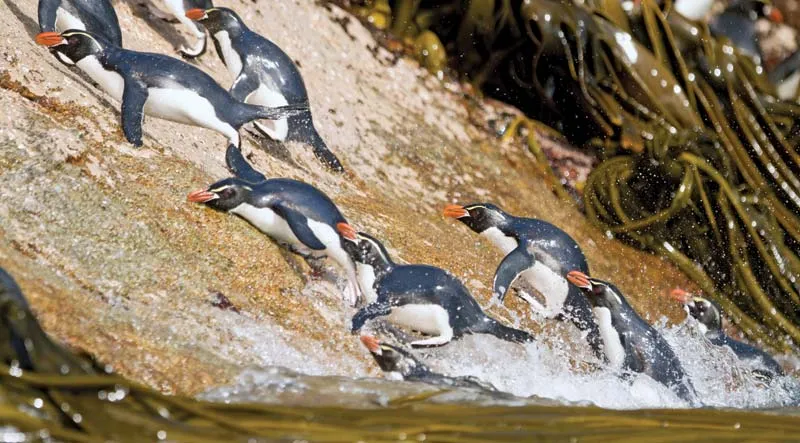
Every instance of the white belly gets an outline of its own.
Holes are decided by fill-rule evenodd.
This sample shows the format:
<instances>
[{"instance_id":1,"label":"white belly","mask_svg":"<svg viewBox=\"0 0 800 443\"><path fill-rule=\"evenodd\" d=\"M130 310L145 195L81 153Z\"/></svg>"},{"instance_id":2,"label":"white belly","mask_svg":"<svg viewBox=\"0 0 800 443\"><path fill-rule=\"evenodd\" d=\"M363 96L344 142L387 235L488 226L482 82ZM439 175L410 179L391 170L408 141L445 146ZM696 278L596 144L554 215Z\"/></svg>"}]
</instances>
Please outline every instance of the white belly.
<instances>
[{"instance_id":1,"label":"white belly","mask_svg":"<svg viewBox=\"0 0 800 443\"><path fill-rule=\"evenodd\" d=\"M94 56L87 56L77 62L77 66L83 71L107 93L117 101L121 103L124 89L124 80L122 76L116 72L107 70L103 68L98 59Z\"/></svg>"},{"instance_id":2,"label":"white belly","mask_svg":"<svg viewBox=\"0 0 800 443\"><path fill-rule=\"evenodd\" d=\"M603 341L604 352L609 361L609 366L615 370L620 370L624 364L625 356L625 351L622 346L618 332L612 325L610 312L608 308L602 307L594 307L592 310L599 329L600 334Z\"/></svg>"},{"instance_id":3,"label":"white belly","mask_svg":"<svg viewBox=\"0 0 800 443\"><path fill-rule=\"evenodd\" d=\"M378 297L374 287L376 277L375 276L374 267L360 263L356 263L357 276L359 287L364 295L366 303L372 303L376 301Z\"/></svg>"},{"instance_id":4,"label":"white belly","mask_svg":"<svg viewBox=\"0 0 800 443\"><path fill-rule=\"evenodd\" d=\"M518 242L513 237L509 237L502 233L498 228L493 227L484 231L479 234L485 237L505 254L507 254L518 247Z\"/></svg>"},{"instance_id":5,"label":"white belly","mask_svg":"<svg viewBox=\"0 0 800 443\"><path fill-rule=\"evenodd\" d=\"M449 323L449 316L446 310L439 305L431 304L410 304L393 308L388 318L390 322L403 327L431 335L446 335L452 329Z\"/></svg>"},{"instance_id":6,"label":"white belly","mask_svg":"<svg viewBox=\"0 0 800 443\"><path fill-rule=\"evenodd\" d=\"M223 134L232 140L238 140L238 131L229 124L221 120L217 115L214 107L209 101L192 90L185 89L148 88L148 97L144 109L146 114L152 116L175 122L203 127L214 130Z\"/></svg>"},{"instance_id":7,"label":"white belly","mask_svg":"<svg viewBox=\"0 0 800 443\"><path fill-rule=\"evenodd\" d=\"M284 243L295 247L299 252L306 253L311 251L301 243L294 234L286 221L269 208L258 208L246 203L243 203L230 211L230 212L243 218L262 232L280 243Z\"/></svg>"},{"instance_id":8,"label":"white belly","mask_svg":"<svg viewBox=\"0 0 800 443\"><path fill-rule=\"evenodd\" d=\"M246 98L245 102L252 104L271 107L287 106L288 102L282 94L269 88L266 85L262 84ZM260 120L255 124L271 138L278 141L283 141L287 138L288 132L288 122L286 118L278 120Z\"/></svg>"},{"instance_id":9,"label":"white belly","mask_svg":"<svg viewBox=\"0 0 800 443\"><path fill-rule=\"evenodd\" d=\"M545 299L547 310L547 314L554 316L562 311L569 291L569 285L566 279L552 270L541 262L537 261L533 267L522 273L521 277L524 278L526 283L538 291Z\"/></svg>"},{"instance_id":10,"label":"white belly","mask_svg":"<svg viewBox=\"0 0 800 443\"><path fill-rule=\"evenodd\" d=\"M791 75L779 84L778 83L777 90L778 96L783 100L793 100L797 95L798 86L800 86L800 70Z\"/></svg>"},{"instance_id":11,"label":"white belly","mask_svg":"<svg viewBox=\"0 0 800 443\"><path fill-rule=\"evenodd\" d=\"M71 29L86 30L85 24L78 18L63 8L58 7L56 14L56 19L55 26L56 32L60 33Z\"/></svg>"},{"instance_id":12,"label":"white belly","mask_svg":"<svg viewBox=\"0 0 800 443\"><path fill-rule=\"evenodd\" d=\"M685 17L694 20L703 20L709 12L714 0L677 0L674 7L676 11Z\"/></svg>"},{"instance_id":13,"label":"white belly","mask_svg":"<svg viewBox=\"0 0 800 443\"><path fill-rule=\"evenodd\" d=\"M243 65L242 59L237 52L233 49L229 35L227 31L221 31L214 34L214 36L218 43L222 57L229 72L236 78L239 76L242 71Z\"/></svg>"}]
</instances>

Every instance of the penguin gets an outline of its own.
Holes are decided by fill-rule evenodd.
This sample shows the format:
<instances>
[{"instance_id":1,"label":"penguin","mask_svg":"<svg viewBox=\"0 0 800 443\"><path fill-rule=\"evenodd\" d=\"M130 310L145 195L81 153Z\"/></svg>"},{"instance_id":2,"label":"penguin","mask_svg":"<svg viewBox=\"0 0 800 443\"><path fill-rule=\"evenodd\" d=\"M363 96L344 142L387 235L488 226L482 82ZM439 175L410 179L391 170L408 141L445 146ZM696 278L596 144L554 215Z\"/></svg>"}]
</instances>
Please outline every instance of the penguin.
<instances>
[{"instance_id":1,"label":"penguin","mask_svg":"<svg viewBox=\"0 0 800 443\"><path fill-rule=\"evenodd\" d=\"M669 388L680 398L694 406L699 405L698 396L691 382L688 378L677 356L664 338L640 317L624 298L620 290L610 283L591 277L575 269L567 274L569 282L579 288L592 305L592 309L604 342L604 349L610 367L615 370L643 373Z\"/></svg>"},{"instance_id":2,"label":"penguin","mask_svg":"<svg viewBox=\"0 0 800 443\"><path fill-rule=\"evenodd\" d=\"M673 4L673 9L688 19L696 21L701 21L705 20L714 4L714 0L676 0Z\"/></svg>"},{"instance_id":3,"label":"penguin","mask_svg":"<svg viewBox=\"0 0 800 443\"><path fill-rule=\"evenodd\" d=\"M187 17L187 11L196 8L208 9L213 7L213 2L210 0L163 0L169 13L162 12L152 4L148 5L151 13L160 19L167 20L175 19L185 26L192 36L196 38L197 42L193 45L189 46L181 46L178 50L181 55L185 58L190 59L198 57L204 54L207 49L207 39L205 29Z\"/></svg>"},{"instance_id":4,"label":"penguin","mask_svg":"<svg viewBox=\"0 0 800 443\"><path fill-rule=\"evenodd\" d=\"M142 125L145 114L175 122L203 127L223 133L234 146L240 146L239 128L246 123L258 119L280 119L307 110L307 103L297 103L277 108L272 108L247 104L237 101L208 75L199 69L177 59L158 54L131 51L105 43L87 31L69 30L62 33L48 32L37 34L36 42L57 51L63 62L76 65L103 89L121 104L122 125L126 140L138 147L142 145Z\"/></svg>"},{"instance_id":5,"label":"penguin","mask_svg":"<svg viewBox=\"0 0 800 443\"><path fill-rule=\"evenodd\" d=\"M389 377L406 381L416 381L438 386L476 389L497 392L494 386L475 377L470 376L452 377L434 372L410 353L398 347L382 342L376 338L368 335L363 335L360 339L380 367Z\"/></svg>"},{"instance_id":6,"label":"penguin","mask_svg":"<svg viewBox=\"0 0 800 443\"><path fill-rule=\"evenodd\" d=\"M800 51L795 51L792 55L787 58L777 65L773 70L769 72L768 77L771 83L775 86L778 97L782 100L790 101L791 100L796 101L798 97L798 88L800 85Z\"/></svg>"},{"instance_id":7,"label":"penguin","mask_svg":"<svg viewBox=\"0 0 800 443\"><path fill-rule=\"evenodd\" d=\"M786 375L783 369L775 359L765 352L748 344L733 339L724 332L721 308L715 303L702 297L694 296L681 289L676 289L671 292L672 298L682 303L688 315L697 321L697 326L706 339L714 345L722 347L728 346L740 360L758 367L756 373L769 380L776 376Z\"/></svg>"},{"instance_id":8,"label":"penguin","mask_svg":"<svg viewBox=\"0 0 800 443\"><path fill-rule=\"evenodd\" d=\"M339 234L336 225L348 222L328 196L310 184L287 178L268 179L251 167L236 146L230 144L226 157L229 168L237 175L214 183L206 189L193 192L188 195L188 201L204 204L212 209L237 215L289 250L308 259L330 258L346 272L349 284L345 294L346 299L355 307L359 301L358 287L354 262L344 248L345 241Z\"/></svg>"},{"instance_id":9,"label":"penguin","mask_svg":"<svg viewBox=\"0 0 800 443\"><path fill-rule=\"evenodd\" d=\"M38 19L41 32L61 32L71 29L75 29L87 31L113 45L122 48L122 35L118 19L110 0L39 0L38 7ZM57 51L56 55L63 63L72 64L62 59Z\"/></svg>"},{"instance_id":10,"label":"penguin","mask_svg":"<svg viewBox=\"0 0 800 443\"><path fill-rule=\"evenodd\" d=\"M754 59L757 64L761 64L763 60L763 53L760 46L758 33L756 29L756 22L763 17L779 24L783 21L783 17L779 9L774 7L763 0L733 0L723 12L712 19L709 26L713 35L726 37L744 54Z\"/></svg>"},{"instance_id":11,"label":"penguin","mask_svg":"<svg viewBox=\"0 0 800 443\"><path fill-rule=\"evenodd\" d=\"M577 242L559 228L542 220L512 216L492 203L477 203L464 206L448 205L444 210L444 215L459 220L475 232L488 239L506 255L497 269L493 282L493 294L502 302L513 283L520 278L527 285L532 287L546 299L546 307L527 294L516 292L534 310L548 318L569 319L582 331L588 331L586 338L595 355L603 359L602 344L598 328L593 319L590 305L577 288L570 286L566 278L568 271L576 269L589 274L588 262Z\"/></svg>"},{"instance_id":12,"label":"penguin","mask_svg":"<svg viewBox=\"0 0 800 443\"><path fill-rule=\"evenodd\" d=\"M228 8L191 9L185 14L207 28L214 42L217 52L228 69L235 79L229 93L239 101L264 106L282 106L291 103L308 102L308 94L301 74L292 59L274 43L249 29L235 12ZM311 146L316 157L325 165L333 170L341 172L343 168L337 157L330 151L313 124L312 114L310 109L305 113L267 123L255 122L256 128L270 138L279 141L299 141Z\"/></svg>"},{"instance_id":13,"label":"penguin","mask_svg":"<svg viewBox=\"0 0 800 443\"><path fill-rule=\"evenodd\" d=\"M487 315L465 287L458 279L442 269L426 265L399 265L393 262L384 246L376 238L356 231L347 223L338 223L337 228L345 241L345 249L357 266L358 282L368 304L356 313L352 320L351 332L355 333L361 330L367 321L384 316L392 324L421 332L432 337L411 342L411 347L427 347L444 345L465 335L477 333L489 334L510 342L521 343L534 341L534 337L526 332L506 326Z\"/></svg>"}]
</instances>

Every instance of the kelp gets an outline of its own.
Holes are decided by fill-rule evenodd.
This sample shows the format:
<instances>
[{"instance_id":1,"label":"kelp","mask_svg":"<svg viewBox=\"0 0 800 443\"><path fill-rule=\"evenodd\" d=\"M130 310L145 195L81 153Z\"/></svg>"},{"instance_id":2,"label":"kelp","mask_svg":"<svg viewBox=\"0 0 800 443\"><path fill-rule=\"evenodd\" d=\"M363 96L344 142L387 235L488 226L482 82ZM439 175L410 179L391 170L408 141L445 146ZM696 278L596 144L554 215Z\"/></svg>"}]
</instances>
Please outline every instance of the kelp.
<instances>
[{"instance_id":1,"label":"kelp","mask_svg":"<svg viewBox=\"0 0 800 443\"><path fill-rule=\"evenodd\" d=\"M451 65L489 94L517 106L528 115L562 132L570 141L595 151L602 161L584 186L588 219L607 233L666 257L692 278L751 338L785 352L800 343L800 152L800 105L778 100L762 69L723 38L712 36L706 24L689 21L672 10L672 1L645 0L628 12L619 0L536 0L402 1L388 2L391 12L401 8L407 23L420 16L438 17L438 21L425 20L425 27L405 28L406 36L423 30L436 33L450 55ZM541 165L541 155L532 136L527 143Z\"/></svg>"},{"instance_id":2,"label":"kelp","mask_svg":"<svg viewBox=\"0 0 800 443\"><path fill-rule=\"evenodd\" d=\"M390 400L388 404L370 409L323 405L308 407L256 404L232 404L205 402L178 396L168 396L114 374L110 369L84 356L78 356L50 340L39 325L13 279L0 268L0 422L0 437L3 441L124 442L152 441L201 442L315 441L319 442L358 441L382 442L397 441L475 442L494 441L565 440L586 442L619 441L641 442L690 441L797 441L800 437L800 422L793 416L739 411L689 410L615 411L589 407L549 406L476 406L472 404L434 404L427 400L449 391L437 390Z\"/></svg>"}]
</instances>

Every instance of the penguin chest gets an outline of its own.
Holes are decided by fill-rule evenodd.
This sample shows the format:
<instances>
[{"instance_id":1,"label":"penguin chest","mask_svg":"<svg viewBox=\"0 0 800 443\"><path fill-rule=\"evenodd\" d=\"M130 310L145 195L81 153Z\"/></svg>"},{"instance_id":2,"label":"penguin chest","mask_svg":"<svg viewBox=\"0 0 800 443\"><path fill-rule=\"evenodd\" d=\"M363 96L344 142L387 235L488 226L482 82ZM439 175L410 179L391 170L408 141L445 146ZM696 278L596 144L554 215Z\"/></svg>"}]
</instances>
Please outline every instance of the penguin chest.
<instances>
[{"instance_id":1,"label":"penguin chest","mask_svg":"<svg viewBox=\"0 0 800 443\"><path fill-rule=\"evenodd\" d=\"M245 203L243 203L230 211L246 220L252 225L276 241L293 247L297 252L304 253L310 252L309 248L302 244L292 231L287 221L268 208L259 208Z\"/></svg>"},{"instance_id":2,"label":"penguin chest","mask_svg":"<svg viewBox=\"0 0 800 443\"><path fill-rule=\"evenodd\" d=\"M234 49L229 35L227 31L218 31L214 36L219 46L222 57L228 70L234 77L238 77L241 73L243 68L243 62L241 57L238 52Z\"/></svg>"},{"instance_id":3,"label":"penguin chest","mask_svg":"<svg viewBox=\"0 0 800 443\"><path fill-rule=\"evenodd\" d=\"M611 319L611 314L608 308L602 307L594 307L592 310L599 329L600 334L603 341L604 352L609 361L609 366L616 371L622 369L626 355L618 331L613 327Z\"/></svg>"},{"instance_id":4,"label":"penguin chest","mask_svg":"<svg viewBox=\"0 0 800 443\"><path fill-rule=\"evenodd\" d=\"M376 278L373 267L362 263L356 263L357 277L359 286L365 298L367 303L372 303L376 301L378 297L374 287Z\"/></svg>"},{"instance_id":5,"label":"penguin chest","mask_svg":"<svg viewBox=\"0 0 800 443\"><path fill-rule=\"evenodd\" d=\"M547 310L550 315L556 315L562 311L569 292L569 283L559 274L542 262L537 260L532 267L524 271L521 276L527 284L531 286L545 298Z\"/></svg>"},{"instance_id":6,"label":"penguin chest","mask_svg":"<svg viewBox=\"0 0 800 443\"><path fill-rule=\"evenodd\" d=\"M107 93L113 97L117 101L121 103L124 89L124 80L122 76L113 70L106 70L95 56L87 56L77 62L77 66L83 71Z\"/></svg>"},{"instance_id":7,"label":"penguin chest","mask_svg":"<svg viewBox=\"0 0 800 443\"><path fill-rule=\"evenodd\" d=\"M506 255L518 247L518 241L514 238L506 235L496 227L491 227L491 228L484 230L480 235L486 238Z\"/></svg>"},{"instance_id":8,"label":"penguin chest","mask_svg":"<svg viewBox=\"0 0 800 443\"><path fill-rule=\"evenodd\" d=\"M449 314L442 306L434 304L409 304L393 308L387 319L392 323L403 327L431 335L445 335L452 331L449 319Z\"/></svg>"}]
</instances>

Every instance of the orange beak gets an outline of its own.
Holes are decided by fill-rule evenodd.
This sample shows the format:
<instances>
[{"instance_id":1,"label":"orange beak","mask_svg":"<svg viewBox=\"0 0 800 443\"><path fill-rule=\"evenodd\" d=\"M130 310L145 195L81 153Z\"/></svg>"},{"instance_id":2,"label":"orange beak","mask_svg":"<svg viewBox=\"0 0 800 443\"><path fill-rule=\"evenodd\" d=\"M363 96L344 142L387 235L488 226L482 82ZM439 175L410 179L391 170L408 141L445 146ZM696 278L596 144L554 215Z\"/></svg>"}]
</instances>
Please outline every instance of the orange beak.
<instances>
[{"instance_id":1,"label":"orange beak","mask_svg":"<svg viewBox=\"0 0 800 443\"><path fill-rule=\"evenodd\" d=\"M374 337L368 335L364 335L360 337L360 339L363 345L372 353L380 354L381 351L380 346L380 341Z\"/></svg>"},{"instance_id":2,"label":"orange beak","mask_svg":"<svg viewBox=\"0 0 800 443\"><path fill-rule=\"evenodd\" d=\"M207 17L206 11L202 9L196 8L194 8L189 10L185 12L186 17L192 20L198 21L203 19Z\"/></svg>"},{"instance_id":3,"label":"orange beak","mask_svg":"<svg viewBox=\"0 0 800 443\"><path fill-rule=\"evenodd\" d=\"M692 298L691 294L684 290L676 288L671 291L669 295L672 299L684 304L688 303Z\"/></svg>"},{"instance_id":4,"label":"orange beak","mask_svg":"<svg viewBox=\"0 0 800 443\"><path fill-rule=\"evenodd\" d=\"M772 6L768 16L769 20L776 23L783 23L784 19L783 15L780 10L776 7Z\"/></svg>"},{"instance_id":5,"label":"orange beak","mask_svg":"<svg viewBox=\"0 0 800 443\"><path fill-rule=\"evenodd\" d=\"M53 32L42 32L35 37L35 42L40 45L50 47L66 43L65 39L59 33Z\"/></svg>"},{"instance_id":6,"label":"orange beak","mask_svg":"<svg viewBox=\"0 0 800 443\"><path fill-rule=\"evenodd\" d=\"M569 272L567 276L567 280L574 285L580 288L591 288L592 286L588 276L580 271L575 270Z\"/></svg>"},{"instance_id":7,"label":"orange beak","mask_svg":"<svg viewBox=\"0 0 800 443\"><path fill-rule=\"evenodd\" d=\"M442 214L446 217L455 218L459 218L464 217L469 215L469 213L463 206L450 204L446 206Z\"/></svg>"},{"instance_id":8,"label":"orange beak","mask_svg":"<svg viewBox=\"0 0 800 443\"><path fill-rule=\"evenodd\" d=\"M205 203L220 197L216 194L205 190L199 190L190 193L187 198L189 202L198 203Z\"/></svg>"},{"instance_id":9,"label":"orange beak","mask_svg":"<svg viewBox=\"0 0 800 443\"><path fill-rule=\"evenodd\" d=\"M336 226L339 233L345 238L352 241L357 241L357 231L353 227L346 223L338 223Z\"/></svg>"}]
</instances>

